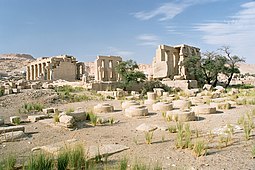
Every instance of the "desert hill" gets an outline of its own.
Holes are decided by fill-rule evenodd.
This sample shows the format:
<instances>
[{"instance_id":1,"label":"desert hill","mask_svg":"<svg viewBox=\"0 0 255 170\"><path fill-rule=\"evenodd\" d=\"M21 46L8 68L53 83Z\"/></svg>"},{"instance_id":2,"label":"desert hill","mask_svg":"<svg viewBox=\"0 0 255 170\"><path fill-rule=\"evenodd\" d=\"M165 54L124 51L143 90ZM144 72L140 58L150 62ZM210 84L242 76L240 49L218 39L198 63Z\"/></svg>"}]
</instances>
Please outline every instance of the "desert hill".
<instances>
[{"instance_id":1,"label":"desert hill","mask_svg":"<svg viewBox=\"0 0 255 170\"><path fill-rule=\"evenodd\" d=\"M1 77L18 76L22 76L25 70L25 66L30 62L34 60L35 60L31 55L27 54L0 54L0 79Z\"/></svg>"}]
</instances>

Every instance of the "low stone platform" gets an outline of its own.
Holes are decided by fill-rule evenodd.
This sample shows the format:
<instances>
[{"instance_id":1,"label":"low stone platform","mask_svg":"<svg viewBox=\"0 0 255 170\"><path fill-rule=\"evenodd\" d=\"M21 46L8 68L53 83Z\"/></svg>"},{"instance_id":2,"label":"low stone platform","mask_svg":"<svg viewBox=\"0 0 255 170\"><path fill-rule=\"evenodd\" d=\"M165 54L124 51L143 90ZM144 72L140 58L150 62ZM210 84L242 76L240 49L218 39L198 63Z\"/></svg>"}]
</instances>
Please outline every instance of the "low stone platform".
<instances>
[{"instance_id":1,"label":"low stone platform","mask_svg":"<svg viewBox=\"0 0 255 170\"><path fill-rule=\"evenodd\" d=\"M126 109L125 110L125 115L129 117L145 116L148 115L148 108L145 106L140 105L138 106L132 106Z\"/></svg>"},{"instance_id":2,"label":"low stone platform","mask_svg":"<svg viewBox=\"0 0 255 170\"><path fill-rule=\"evenodd\" d=\"M27 120L31 122L36 122L43 119L49 118L48 115L32 115L28 116Z\"/></svg>"},{"instance_id":3,"label":"low stone platform","mask_svg":"<svg viewBox=\"0 0 255 170\"><path fill-rule=\"evenodd\" d=\"M176 108L181 110L185 110L190 108L191 106L191 101L187 100L175 100L171 103L173 103L173 108Z\"/></svg>"},{"instance_id":4,"label":"low stone platform","mask_svg":"<svg viewBox=\"0 0 255 170\"><path fill-rule=\"evenodd\" d=\"M193 108L193 112L194 111L196 115L203 114L212 114L216 113L216 107L215 107L208 105L198 105L200 106L196 106Z\"/></svg>"},{"instance_id":5,"label":"low stone platform","mask_svg":"<svg viewBox=\"0 0 255 170\"><path fill-rule=\"evenodd\" d=\"M3 133L11 132L18 131L23 131L24 132L25 131L25 127L20 125L18 126L12 126L4 127L0 127L0 134Z\"/></svg>"},{"instance_id":6,"label":"low stone platform","mask_svg":"<svg viewBox=\"0 0 255 170\"><path fill-rule=\"evenodd\" d=\"M166 117L170 117L171 120L176 121L181 121L183 122L192 121L196 120L195 113L193 111L185 110L187 111L175 110L171 110L173 111L169 111L166 113Z\"/></svg>"},{"instance_id":7,"label":"low stone platform","mask_svg":"<svg viewBox=\"0 0 255 170\"><path fill-rule=\"evenodd\" d=\"M111 105L107 103L102 103L104 104L99 104L95 106L94 107L94 112L97 113L104 113L113 112L114 111L114 107Z\"/></svg>"},{"instance_id":8,"label":"low stone platform","mask_svg":"<svg viewBox=\"0 0 255 170\"><path fill-rule=\"evenodd\" d=\"M14 132L1 133L0 136L0 141L5 142L10 142L19 140L26 136L24 132L22 131L12 131Z\"/></svg>"},{"instance_id":9,"label":"low stone platform","mask_svg":"<svg viewBox=\"0 0 255 170\"><path fill-rule=\"evenodd\" d=\"M33 148L32 150L33 152L39 150L41 150L57 156L59 152L64 150L65 149L72 148L78 146L82 146L84 149L84 154L85 152L88 159L88 160L93 159L99 155L103 157L112 155L123 151L129 149L129 147L123 145L117 144L105 144L97 146L87 146L85 142L76 140L77 139L71 139L73 140L69 140L52 144L44 146L38 147Z\"/></svg>"},{"instance_id":10,"label":"low stone platform","mask_svg":"<svg viewBox=\"0 0 255 170\"><path fill-rule=\"evenodd\" d=\"M164 102L160 102L153 104L153 106L152 107L154 111L168 111L173 110L173 104L172 103Z\"/></svg>"}]
</instances>

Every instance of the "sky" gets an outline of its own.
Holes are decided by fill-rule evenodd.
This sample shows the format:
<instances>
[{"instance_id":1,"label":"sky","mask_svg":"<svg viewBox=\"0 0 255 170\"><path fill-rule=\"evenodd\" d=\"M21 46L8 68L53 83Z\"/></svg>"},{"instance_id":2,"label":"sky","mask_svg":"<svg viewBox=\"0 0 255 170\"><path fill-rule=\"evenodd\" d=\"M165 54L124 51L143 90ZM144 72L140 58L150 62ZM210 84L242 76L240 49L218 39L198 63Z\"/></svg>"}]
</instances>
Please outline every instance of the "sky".
<instances>
[{"instance_id":1,"label":"sky","mask_svg":"<svg viewBox=\"0 0 255 170\"><path fill-rule=\"evenodd\" d=\"M155 54L157 46L161 44L172 46L181 44L185 44L201 48L201 52L212 51L216 51L223 46L229 46L233 55L237 55L245 58L247 63L255 64L255 0L0 0L0 53L23 53L30 54L36 58L46 56L52 56L65 54L74 56L80 61L94 61L98 55L118 55L122 56L124 60L131 59L141 63L150 64Z\"/></svg>"}]
</instances>

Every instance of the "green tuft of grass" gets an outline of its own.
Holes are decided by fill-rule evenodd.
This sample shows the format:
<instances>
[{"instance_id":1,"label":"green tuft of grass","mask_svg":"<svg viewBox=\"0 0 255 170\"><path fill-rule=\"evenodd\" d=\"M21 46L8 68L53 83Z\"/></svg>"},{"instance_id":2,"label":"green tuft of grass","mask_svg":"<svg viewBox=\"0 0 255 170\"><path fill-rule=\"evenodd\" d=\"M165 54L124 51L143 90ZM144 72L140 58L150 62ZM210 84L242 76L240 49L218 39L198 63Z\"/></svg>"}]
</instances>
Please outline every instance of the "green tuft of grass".
<instances>
[{"instance_id":1,"label":"green tuft of grass","mask_svg":"<svg viewBox=\"0 0 255 170\"><path fill-rule=\"evenodd\" d=\"M53 170L54 164L54 159L51 155L47 155L43 153L40 153L36 155L31 155L27 165L25 169L28 170Z\"/></svg>"},{"instance_id":2,"label":"green tuft of grass","mask_svg":"<svg viewBox=\"0 0 255 170\"><path fill-rule=\"evenodd\" d=\"M24 103L20 109L19 108L19 113L25 113L25 114L33 112L38 112L42 111L42 110L44 107L44 105L39 103Z\"/></svg>"},{"instance_id":3,"label":"green tuft of grass","mask_svg":"<svg viewBox=\"0 0 255 170\"><path fill-rule=\"evenodd\" d=\"M152 144L153 132L154 131L150 132L145 132L145 139L147 144Z\"/></svg>"},{"instance_id":4,"label":"green tuft of grass","mask_svg":"<svg viewBox=\"0 0 255 170\"><path fill-rule=\"evenodd\" d=\"M207 154L207 147L205 141L196 141L195 144L194 142L193 151L197 157L203 156Z\"/></svg>"}]
</instances>

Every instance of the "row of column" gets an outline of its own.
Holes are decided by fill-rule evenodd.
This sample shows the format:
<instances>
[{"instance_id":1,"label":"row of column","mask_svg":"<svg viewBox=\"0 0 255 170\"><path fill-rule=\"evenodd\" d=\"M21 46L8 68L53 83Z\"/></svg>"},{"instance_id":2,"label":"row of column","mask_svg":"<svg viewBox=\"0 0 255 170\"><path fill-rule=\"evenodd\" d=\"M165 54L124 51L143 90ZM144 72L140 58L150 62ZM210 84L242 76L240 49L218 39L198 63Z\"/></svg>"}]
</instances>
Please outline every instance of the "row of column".
<instances>
[{"instance_id":1,"label":"row of column","mask_svg":"<svg viewBox=\"0 0 255 170\"><path fill-rule=\"evenodd\" d=\"M27 66L27 70L26 75L27 80L51 80L52 78L52 70L50 68L50 62L43 62L45 63L33 64L29 64L31 65Z\"/></svg>"}]
</instances>

